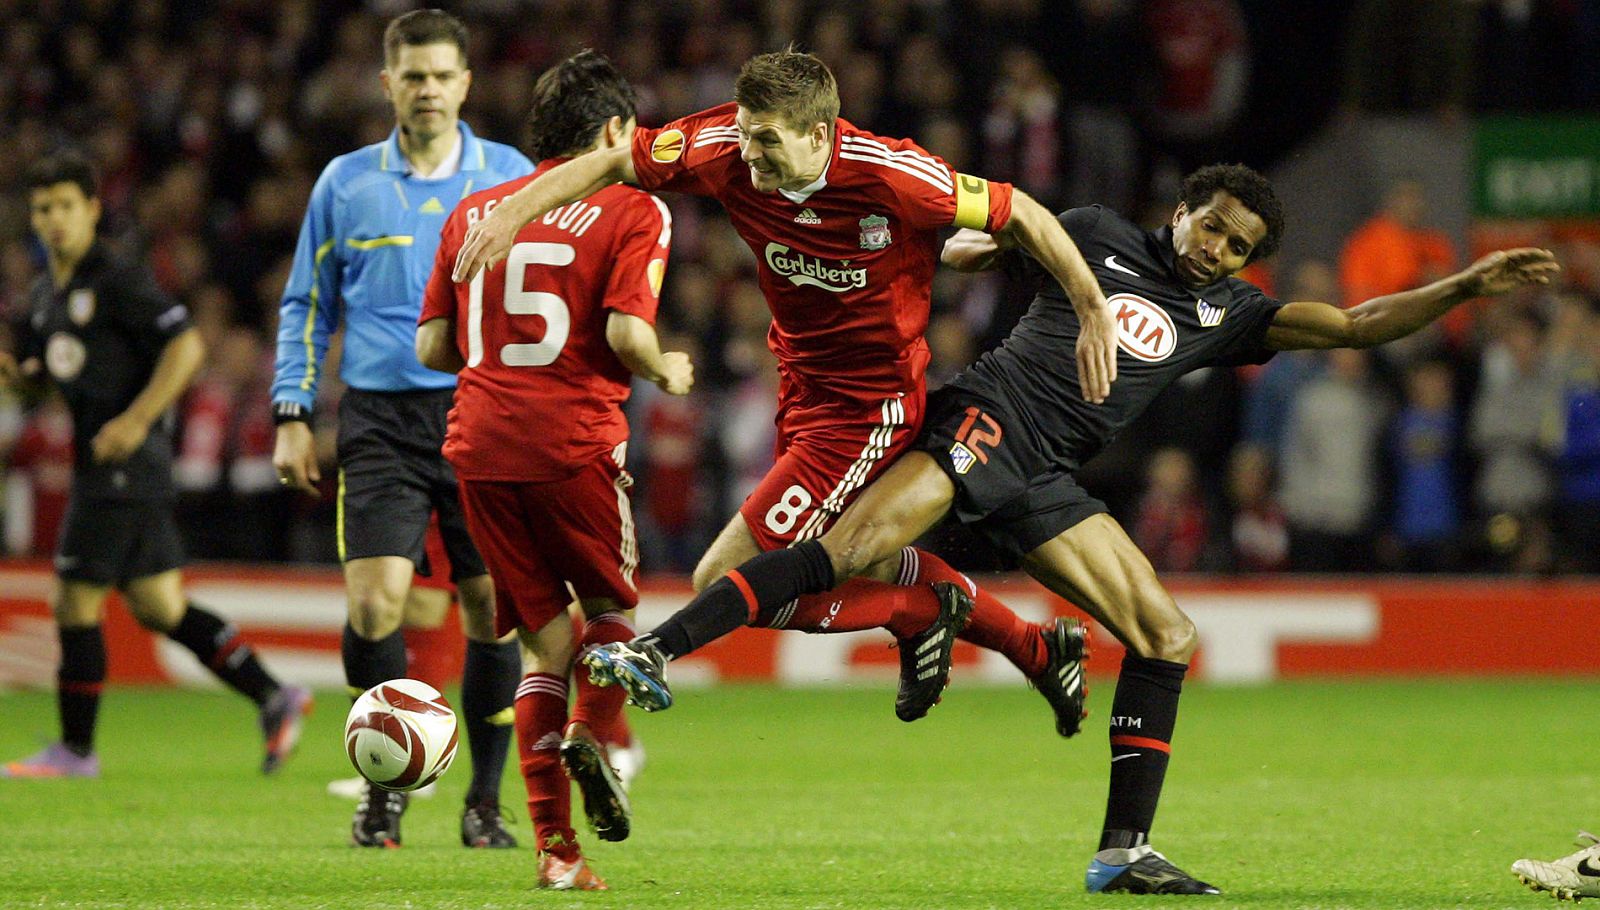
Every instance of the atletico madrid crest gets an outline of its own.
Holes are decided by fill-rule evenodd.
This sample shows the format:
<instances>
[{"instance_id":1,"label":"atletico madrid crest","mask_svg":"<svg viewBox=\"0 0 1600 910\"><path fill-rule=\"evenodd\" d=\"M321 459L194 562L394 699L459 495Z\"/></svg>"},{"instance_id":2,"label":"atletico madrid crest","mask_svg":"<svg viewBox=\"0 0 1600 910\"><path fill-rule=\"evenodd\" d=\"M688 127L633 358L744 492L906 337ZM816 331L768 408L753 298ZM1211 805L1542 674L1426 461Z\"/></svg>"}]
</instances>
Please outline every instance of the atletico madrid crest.
<instances>
[{"instance_id":1,"label":"atletico madrid crest","mask_svg":"<svg viewBox=\"0 0 1600 910\"><path fill-rule=\"evenodd\" d=\"M871 215L860 219L860 248L867 250L880 250L885 248L892 240L886 217L879 215Z\"/></svg>"}]
</instances>

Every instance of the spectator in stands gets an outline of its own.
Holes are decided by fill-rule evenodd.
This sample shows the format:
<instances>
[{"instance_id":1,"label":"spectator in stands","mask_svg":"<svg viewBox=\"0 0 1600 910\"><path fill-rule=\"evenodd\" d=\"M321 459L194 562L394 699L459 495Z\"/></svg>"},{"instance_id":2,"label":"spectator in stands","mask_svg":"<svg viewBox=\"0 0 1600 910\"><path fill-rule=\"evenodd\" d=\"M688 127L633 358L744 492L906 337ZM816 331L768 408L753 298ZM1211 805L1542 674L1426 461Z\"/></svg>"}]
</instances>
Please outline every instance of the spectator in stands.
<instances>
[{"instance_id":1,"label":"spectator in stands","mask_svg":"<svg viewBox=\"0 0 1600 910\"><path fill-rule=\"evenodd\" d=\"M1562 557L1560 567L1569 571L1600 572L1600 297L1566 302L1577 315L1566 361L1566 374L1560 405L1563 422L1563 438L1558 457L1559 497L1556 516Z\"/></svg>"},{"instance_id":2,"label":"spectator in stands","mask_svg":"<svg viewBox=\"0 0 1600 910\"><path fill-rule=\"evenodd\" d=\"M1267 450L1257 445L1242 443L1235 448L1230 464L1229 477L1231 567L1238 572L1252 574L1282 572L1289 567L1289 532L1286 517L1273 489L1273 458Z\"/></svg>"},{"instance_id":3,"label":"spectator in stands","mask_svg":"<svg viewBox=\"0 0 1600 910\"><path fill-rule=\"evenodd\" d=\"M1389 431L1395 494L1391 530L1399 549L1398 565L1406 571L1445 571L1459 568L1459 539L1463 512L1456 455L1460 436L1460 423L1454 405L1453 376L1449 364L1439 360L1426 360L1410 366L1405 379L1405 401Z\"/></svg>"},{"instance_id":4,"label":"spectator in stands","mask_svg":"<svg viewBox=\"0 0 1600 910\"><path fill-rule=\"evenodd\" d=\"M1182 449L1168 447L1155 452L1147 466L1145 491L1139 503L1132 536L1135 542L1158 572L1184 572L1200 570L1207 547L1210 525L1204 500L1197 486L1193 459Z\"/></svg>"},{"instance_id":5,"label":"spectator in stands","mask_svg":"<svg viewBox=\"0 0 1600 910\"><path fill-rule=\"evenodd\" d=\"M1246 394L1243 412L1243 440L1266 450L1275 463L1280 456L1291 408L1299 391L1316 372L1319 360L1314 352L1293 351L1280 353L1257 372ZM1309 259L1296 266L1286 300L1321 300L1342 307L1337 280L1332 266L1321 260Z\"/></svg>"},{"instance_id":6,"label":"spectator in stands","mask_svg":"<svg viewBox=\"0 0 1600 910\"><path fill-rule=\"evenodd\" d=\"M1393 182L1386 190L1379 210L1362 224L1347 239L1340 256L1339 271L1342 296L1345 301L1361 301L1423 285L1455 271L1457 256L1447 235L1426 226L1427 198L1422 182L1407 177ZM1466 324L1453 314L1433 327L1420 332L1385 355L1403 361L1409 359L1408 353L1437 343L1441 330L1455 336ZM1466 313L1465 307L1455 312Z\"/></svg>"},{"instance_id":7,"label":"spectator in stands","mask_svg":"<svg viewBox=\"0 0 1600 910\"><path fill-rule=\"evenodd\" d=\"M1549 516L1555 489L1551 448L1561 429L1557 408L1563 380L1557 365L1549 356L1544 337L1545 327L1537 311L1530 307L1507 307L1498 321L1497 339L1484 351L1470 427L1470 447L1478 463L1472 496L1478 515L1484 519L1485 538L1496 561L1515 572L1535 571L1549 564Z\"/></svg>"},{"instance_id":8,"label":"spectator in stands","mask_svg":"<svg viewBox=\"0 0 1600 910\"><path fill-rule=\"evenodd\" d=\"M1292 407L1281 462L1281 496L1290 531L1290 564L1295 571L1350 572L1369 567L1372 556L1370 543L1377 510L1380 485L1377 461L1378 442L1387 423L1385 402L1370 379L1367 354L1357 349L1335 349L1324 354L1326 370L1306 385Z\"/></svg>"}]
</instances>

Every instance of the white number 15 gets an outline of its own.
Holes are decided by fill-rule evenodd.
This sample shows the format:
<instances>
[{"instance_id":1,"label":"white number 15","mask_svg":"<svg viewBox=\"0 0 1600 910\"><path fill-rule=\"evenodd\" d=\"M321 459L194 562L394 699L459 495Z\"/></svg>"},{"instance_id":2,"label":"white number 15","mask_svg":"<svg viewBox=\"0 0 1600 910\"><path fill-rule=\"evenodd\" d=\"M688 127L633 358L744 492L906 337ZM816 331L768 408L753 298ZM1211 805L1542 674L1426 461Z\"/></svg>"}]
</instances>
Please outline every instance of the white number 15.
<instances>
[{"instance_id":1,"label":"white number 15","mask_svg":"<svg viewBox=\"0 0 1600 910\"><path fill-rule=\"evenodd\" d=\"M575 259L574 247L566 243L523 242L514 244L508 255L504 272L505 284L502 300L507 315L539 315L547 321L545 337L537 343L504 344L498 351L502 364L517 367L534 367L548 365L556 360L568 339L570 328L570 315L566 301L556 294L524 290L524 276L528 265L539 265L559 267L570 265ZM467 367L477 367L485 356L482 329L483 307L483 285L488 269L482 269L473 279L469 287Z\"/></svg>"}]
</instances>

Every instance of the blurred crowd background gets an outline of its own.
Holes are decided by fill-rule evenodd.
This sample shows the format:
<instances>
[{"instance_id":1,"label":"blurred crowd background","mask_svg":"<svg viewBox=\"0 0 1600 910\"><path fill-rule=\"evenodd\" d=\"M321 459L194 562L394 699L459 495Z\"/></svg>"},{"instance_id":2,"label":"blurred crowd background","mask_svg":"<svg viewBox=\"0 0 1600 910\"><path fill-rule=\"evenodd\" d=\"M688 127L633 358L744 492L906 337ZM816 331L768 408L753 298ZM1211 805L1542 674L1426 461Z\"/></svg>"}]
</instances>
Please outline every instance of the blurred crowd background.
<instances>
[{"instance_id":1,"label":"blurred crowd background","mask_svg":"<svg viewBox=\"0 0 1600 910\"><path fill-rule=\"evenodd\" d=\"M911 137L961 170L1014 182L1053 208L1100 202L1156 225L1170 217L1182 174L1209 161L1243 161L1277 178L1322 137L1395 120L1456 136L1485 115L1600 111L1600 4L1590 0L862 0L839 2L700 0L478 0L449 5L471 25L474 80L463 116L484 136L518 143L530 84L544 67L585 46L610 54L639 90L647 126L726 101L743 59L793 42L825 59L839 76L844 117L878 134ZM43 259L28 227L22 171L43 152L68 142L84 147L103 168L104 239L151 264L166 290L189 305L208 345L209 364L181 405L177 478L191 554L200 560L333 561L333 489L314 503L275 484L268 398L277 310L310 186L330 157L385 138L394 122L378 81L383 24L415 4L244 0L0 0L0 312L15 319ZM1280 355L1264 368L1197 372L1172 390L1082 476L1163 571L1598 571L1600 550L1600 250L1562 239L1563 283L1473 311L1381 352ZM749 254L713 203L668 195L677 225L660 321L666 346L693 351L699 383L686 400L639 388L631 404L636 502L646 571L686 571L770 462L776 377L763 339L769 319ZM1350 304L1447 274L1471 260L1464 202L1403 160L1315 184L1343 201L1342 218L1317 217L1282 180L1290 233L1311 238L1248 274L1278 297ZM70 425L58 400L0 400L0 450L6 462L5 545L12 556L48 555L70 485ZM929 333L937 385L1003 337L1030 297L999 277L940 274ZM329 465L339 386L328 370L317 415ZM989 564L972 543L952 534L946 543L973 568Z\"/></svg>"}]
</instances>

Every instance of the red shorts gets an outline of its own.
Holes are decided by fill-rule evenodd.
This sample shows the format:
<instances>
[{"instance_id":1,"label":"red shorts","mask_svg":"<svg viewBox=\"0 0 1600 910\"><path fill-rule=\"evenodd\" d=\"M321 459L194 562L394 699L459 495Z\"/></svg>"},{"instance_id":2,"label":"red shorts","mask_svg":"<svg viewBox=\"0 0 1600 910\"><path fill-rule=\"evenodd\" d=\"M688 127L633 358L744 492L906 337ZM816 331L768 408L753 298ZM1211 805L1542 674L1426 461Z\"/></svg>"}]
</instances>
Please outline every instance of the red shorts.
<instances>
[{"instance_id":1,"label":"red shorts","mask_svg":"<svg viewBox=\"0 0 1600 910\"><path fill-rule=\"evenodd\" d=\"M611 598L624 610L636 606L638 599L634 578L638 555L628 491L633 479L614 461L607 457L588 464L570 478L546 482L460 480L462 500L471 535L483 555L493 580L496 599L496 631L499 636L519 627L534 631L563 616L572 598Z\"/></svg>"},{"instance_id":2,"label":"red shorts","mask_svg":"<svg viewBox=\"0 0 1600 910\"><path fill-rule=\"evenodd\" d=\"M431 515L424 541L424 550L432 574L425 576L419 572L414 574L412 587L436 590L441 590L454 593L456 585L451 581L452 567L439 526L438 514L434 511Z\"/></svg>"},{"instance_id":3,"label":"red shorts","mask_svg":"<svg viewBox=\"0 0 1600 910\"><path fill-rule=\"evenodd\" d=\"M785 389L778 419L776 462L739 509L759 548L766 552L820 536L856 496L900 455L911 449L922 424L925 393L921 388L874 402L795 393L794 389Z\"/></svg>"}]
</instances>

